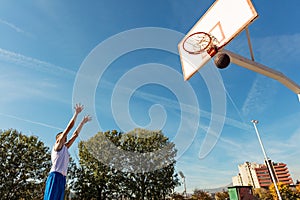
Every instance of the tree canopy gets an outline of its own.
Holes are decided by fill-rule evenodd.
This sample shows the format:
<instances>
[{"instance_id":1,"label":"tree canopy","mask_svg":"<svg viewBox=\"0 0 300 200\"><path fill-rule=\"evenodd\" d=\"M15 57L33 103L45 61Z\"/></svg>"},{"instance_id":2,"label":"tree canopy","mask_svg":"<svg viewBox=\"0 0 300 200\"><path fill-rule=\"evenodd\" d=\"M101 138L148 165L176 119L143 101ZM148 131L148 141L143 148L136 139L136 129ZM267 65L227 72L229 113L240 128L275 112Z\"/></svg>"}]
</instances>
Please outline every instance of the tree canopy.
<instances>
[{"instance_id":1,"label":"tree canopy","mask_svg":"<svg viewBox=\"0 0 300 200\"><path fill-rule=\"evenodd\" d=\"M277 185L277 187L279 191L280 195L283 200L300 199L300 197L296 190L297 189L293 190L289 187L289 185L284 184L280 182L278 182ZM278 197L274 184L271 184L269 187L269 191L273 199L278 199Z\"/></svg>"},{"instance_id":2,"label":"tree canopy","mask_svg":"<svg viewBox=\"0 0 300 200\"><path fill-rule=\"evenodd\" d=\"M179 181L174 169L176 152L175 145L168 140L168 138L163 135L161 131L152 131L141 129L136 129L127 133L123 133L115 131L100 132L87 141L81 141L79 145L79 162L80 166L72 173L75 175L71 184L77 198L86 199L96 199L117 198L124 197L132 199L163 199L167 197L179 183Z\"/></svg>"},{"instance_id":3,"label":"tree canopy","mask_svg":"<svg viewBox=\"0 0 300 200\"><path fill-rule=\"evenodd\" d=\"M39 141L37 137L24 135L15 130L11 129L4 131L0 131L0 195L2 200L25 199L42 199L45 183L51 164L49 148L44 146L43 142Z\"/></svg>"},{"instance_id":4,"label":"tree canopy","mask_svg":"<svg viewBox=\"0 0 300 200\"><path fill-rule=\"evenodd\" d=\"M195 189L193 194L191 198L193 200L211 200L213 199L211 195L207 192L203 190Z\"/></svg>"}]
</instances>

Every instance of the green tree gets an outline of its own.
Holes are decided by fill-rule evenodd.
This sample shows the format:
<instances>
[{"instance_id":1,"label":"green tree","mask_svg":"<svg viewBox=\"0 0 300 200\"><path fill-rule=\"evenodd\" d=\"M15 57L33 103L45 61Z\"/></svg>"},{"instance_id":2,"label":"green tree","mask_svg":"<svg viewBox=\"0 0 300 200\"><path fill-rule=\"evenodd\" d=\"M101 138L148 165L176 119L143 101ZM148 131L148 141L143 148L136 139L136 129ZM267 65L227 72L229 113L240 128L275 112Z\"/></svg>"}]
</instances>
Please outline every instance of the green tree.
<instances>
[{"instance_id":1,"label":"green tree","mask_svg":"<svg viewBox=\"0 0 300 200\"><path fill-rule=\"evenodd\" d=\"M27 199L42 199L44 190L45 183L51 164L49 148L44 146L43 142L39 141L37 137L33 136L26 136L13 129L4 131L0 131L0 196L2 200Z\"/></svg>"},{"instance_id":2,"label":"green tree","mask_svg":"<svg viewBox=\"0 0 300 200\"><path fill-rule=\"evenodd\" d=\"M295 200L297 199L297 195L289 186L289 185L284 184L280 182L276 184L278 185L277 186L279 191L282 198L282 200L288 200L295 199ZM278 199L278 196L276 192L274 184L273 184L269 186L269 190L271 195L272 195L273 199L276 200Z\"/></svg>"},{"instance_id":3,"label":"green tree","mask_svg":"<svg viewBox=\"0 0 300 200\"><path fill-rule=\"evenodd\" d=\"M179 181L178 176L175 172L175 161L176 151L174 143L169 142L168 138L164 136L161 131L151 131L143 129L135 129L132 131L123 135L121 147L124 150L135 153L131 157L124 159L128 162L122 164L125 169L130 169L130 172L124 173L126 174L124 183L124 187L127 192L126 196L130 198L139 199L165 199L169 193L170 195L174 188L179 185Z\"/></svg>"},{"instance_id":4,"label":"green tree","mask_svg":"<svg viewBox=\"0 0 300 200\"><path fill-rule=\"evenodd\" d=\"M72 189L76 192L77 199L114 199L124 197L131 199L164 199L180 183L174 171L176 150L173 143L170 143L167 138L163 135L161 131L150 131L142 129L136 129L126 134L115 131L100 132L85 142L81 142L79 146L79 158L80 167L77 167L74 174L75 178L71 185ZM147 154L147 160L142 156ZM164 148L164 151L157 151Z\"/></svg>"},{"instance_id":5,"label":"green tree","mask_svg":"<svg viewBox=\"0 0 300 200\"><path fill-rule=\"evenodd\" d=\"M300 184L299 183L296 185L295 192L297 196L297 200L299 200L300 198Z\"/></svg>"},{"instance_id":6,"label":"green tree","mask_svg":"<svg viewBox=\"0 0 300 200\"><path fill-rule=\"evenodd\" d=\"M80 167L73 166L70 173L71 177L70 186L75 192L75 197L72 199L109 199L118 198L120 194L117 194L120 189L119 189L121 173L115 169L108 165L102 163L97 157L98 150L92 149L97 147L101 152L101 157L102 155L104 160L106 152L101 150L105 144L103 137L107 137L116 142L120 139L120 134L116 131L108 132L103 133L101 132L87 141L86 142L82 141L79 144L79 161Z\"/></svg>"},{"instance_id":7,"label":"green tree","mask_svg":"<svg viewBox=\"0 0 300 200\"><path fill-rule=\"evenodd\" d=\"M222 191L224 192L217 192L215 195L215 199L218 200L224 200L229 199L229 193L226 191Z\"/></svg>"},{"instance_id":8,"label":"green tree","mask_svg":"<svg viewBox=\"0 0 300 200\"><path fill-rule=\"evenodd\" d=\"M202 190L196 189L194 191L191 199L194 200L211 200L213 199L209 193Z\"/></svg>"},{"instance_id":9,"label":"green tree","mask_svg":"<svg viewBox=\"0 0 300 200\"><path fill-rule=\"evenodd\" d=\"M254 191L254 195L257 199L264 200L273 200L271 193L266 189L264 188L255 188Z\"/></svg>"},{"instance_id":10,"label":"green tree","mask_svg":"<svg viewBox=\"0 0 300 200\"><path fill-rule=\"evenodd\" d=\"M178 193L174 193L170 195L171 199L174 200L184 200L185 199L184 195Z\"/></svg>"}]
</instances>

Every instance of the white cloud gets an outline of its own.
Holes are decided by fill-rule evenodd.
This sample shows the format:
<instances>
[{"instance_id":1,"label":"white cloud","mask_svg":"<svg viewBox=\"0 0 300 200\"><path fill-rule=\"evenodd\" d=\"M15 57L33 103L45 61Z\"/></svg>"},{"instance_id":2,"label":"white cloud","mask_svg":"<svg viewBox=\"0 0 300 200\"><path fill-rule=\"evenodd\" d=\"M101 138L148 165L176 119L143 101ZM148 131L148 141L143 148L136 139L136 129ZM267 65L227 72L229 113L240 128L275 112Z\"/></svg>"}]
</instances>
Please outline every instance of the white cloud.
<instances>
[{"instance_id":1,"label":"white cloud","mask_svg":"<svg viewBox=\"0 0 300 200\"><path fill-rule=\"evenodd\" d=\"M244 103L242 109L241 109L244 116L249 116L253 112L257 114L262 113L267 107L271 106L271 101L270 101L276 93L276 89L277 87L275 83L275 81L269 79L263 76L259 75L257 75L256 79L255 79Z\"/></svg>"},{"instance_id":2,"label":"white cloud","mask_svg":"<svg viewBox=\"0 0 300 200\"><path fill-rule=\"evenodd\" d=\"M257 58L261 61L258 62L267 63L271 68L276 69L280 69L284 70L287 66L283 66L280 64L284 63L288 63L292 60L299 60L299 56L300 52L298 45L300 42L300 33L295 33L297 34L287 35L279 35L260 38L255 39L254 42L255 42Z\"/></svg>"},{"instance_id":3,"label":"white cloud","mask_svg":"<svg viewBox=\"0 0 300 200\"><path fill-rule=\"evenodd\" d=\"M17 53L13 52L0 48L0 58L1 60L21 66L32 68L35 70L50 73L56 75L63 76L68 75L75 76L76 72L73 71L60 66L54 65L50 63L43 61Z\"/></svg>"},{"instance_id":4,"label":"white cloud","mask_svg":"<svg viewBox=\"0 0 300 200\"><path fill-rule=\"evenodd\" d=\"M62 85L65 78L72 77L72 78L76 76L76 72L53 64L20 54L13 52L0 48L0 61L2 61L2 70L0 86L2 92L7 94L1 98L1 102L5 102L7 103L12 102L15 100L26 99L36 97L40 98L42 97L66 103L66 99L57 94L64 89L67 85ZM24 69L29 69L26 73L22 68L25 67ZM35 72L40 72L44 74L38 74ZM16 71L13 67L16 67Z\"/></svg>"},{"instance_id":5,"label":"white cloud","mask_svg":"<svg viewBox=\"0 0 300 200\"><path fill-rule=\"evenodd\" d=\"M25 31L13 24L2 19L0 19L0 23L5 25L9 27L17 32L22 33L27 33Z\"/></svg>"},{"instance_id":6,"label":"white cloud","mask_svg":"<svg viewBox=\"0 0 300 200\"><path fill-rule=\"evenodd\" d=\"M12 115L1 113L0 112L0 116L1 114L2 116L14 119L25 122L41 126L53 129L59 130L60 131L64 129L54 126L44 123L30 120L22 118Z\"/></svg>"},{"instance_id":7,"label":"white cloud","mask_svg":"<svg viewBox=\"0 0 300 200\"><path fill-rule=\"evenodd\" d=\"M253 46L255 61L283 73L288 77L291 76L295 76L297 70L294 66L290 64L292 60L295 62L299 61L300 50L298 47L300 40L300 33L289 35L282 35L270 36L258 38L252 37L251 39ZM276 93L276 91L279 87L280 83L268 77L264 76L258 73L255 79L244 103L241 109L243 115L247 117L251 115L251 112L257 113L261 113L272 104L272 98ZM233 51L245 56L245 57L249 57L249 50L243 34L243 37L239 37L232 41L227 47L233 49ZM294 72L292 73L288 74L284 73L289 71ZM298 80L292 80L296 82Z\"/></svg>"}]
</instances>

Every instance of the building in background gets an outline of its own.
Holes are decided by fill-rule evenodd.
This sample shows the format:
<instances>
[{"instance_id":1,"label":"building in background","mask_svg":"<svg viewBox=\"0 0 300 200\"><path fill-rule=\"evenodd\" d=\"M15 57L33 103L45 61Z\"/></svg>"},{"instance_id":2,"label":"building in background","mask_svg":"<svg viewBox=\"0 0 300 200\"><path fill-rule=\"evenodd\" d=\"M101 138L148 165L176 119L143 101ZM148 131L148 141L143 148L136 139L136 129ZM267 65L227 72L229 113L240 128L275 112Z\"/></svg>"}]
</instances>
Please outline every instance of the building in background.
<instances>
[{"instance_id":1,"label":"building in background","mask_svg":"<svg viewBox=\"0 0 300 200\"><path fill-rule=\"evenodd\" d=\"M233 186L253 186L253 188L258 188L260 187L259 184L255 169L259 167L260 165L256 163L245 162L245 163L238 165L239 174L236 176L232 178L233 184Z\"/></svg>"},{"instance_id":2,"label":"building in background","mask_svg":"<svg viewBox=\"0 0 300 200\"><path fill-rule=\"evenodd\" d=\"M259 164L255 163L245 162L245 163L238 165L239 173L237 176L232 177L233 186L253 186L253 188L259 188L263 187L265 188L269 187L272 183L272 181L268 168L266 164ZM293 181L289 172L287 165L283 163L275 163L270 161L272 160L269 160L270 165L273 170L277 182L280 182L287 185L292 185Z\"/></svg>"}]
</instances>

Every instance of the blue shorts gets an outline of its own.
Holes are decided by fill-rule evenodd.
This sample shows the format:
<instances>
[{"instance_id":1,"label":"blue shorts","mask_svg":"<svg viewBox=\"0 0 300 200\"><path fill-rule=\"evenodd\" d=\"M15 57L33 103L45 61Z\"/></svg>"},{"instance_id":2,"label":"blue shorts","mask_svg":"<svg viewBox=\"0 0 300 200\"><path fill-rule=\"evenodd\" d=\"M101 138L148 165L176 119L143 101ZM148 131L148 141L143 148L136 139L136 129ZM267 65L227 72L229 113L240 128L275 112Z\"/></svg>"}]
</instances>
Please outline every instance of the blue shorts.
<instances>
[{"instance_id":1,"label":"blue shorts","mask_svg":"<svg viewBox=\"0 0 300 200\"><path fill-rule=\"evenodd\" d=\"M44 196L44 200L62 200L64 199L64 195L66 182L66 177L61 174L62 173L56 172L51 172L48 177L46 183Z\"/></svg>"}]
</instances>

